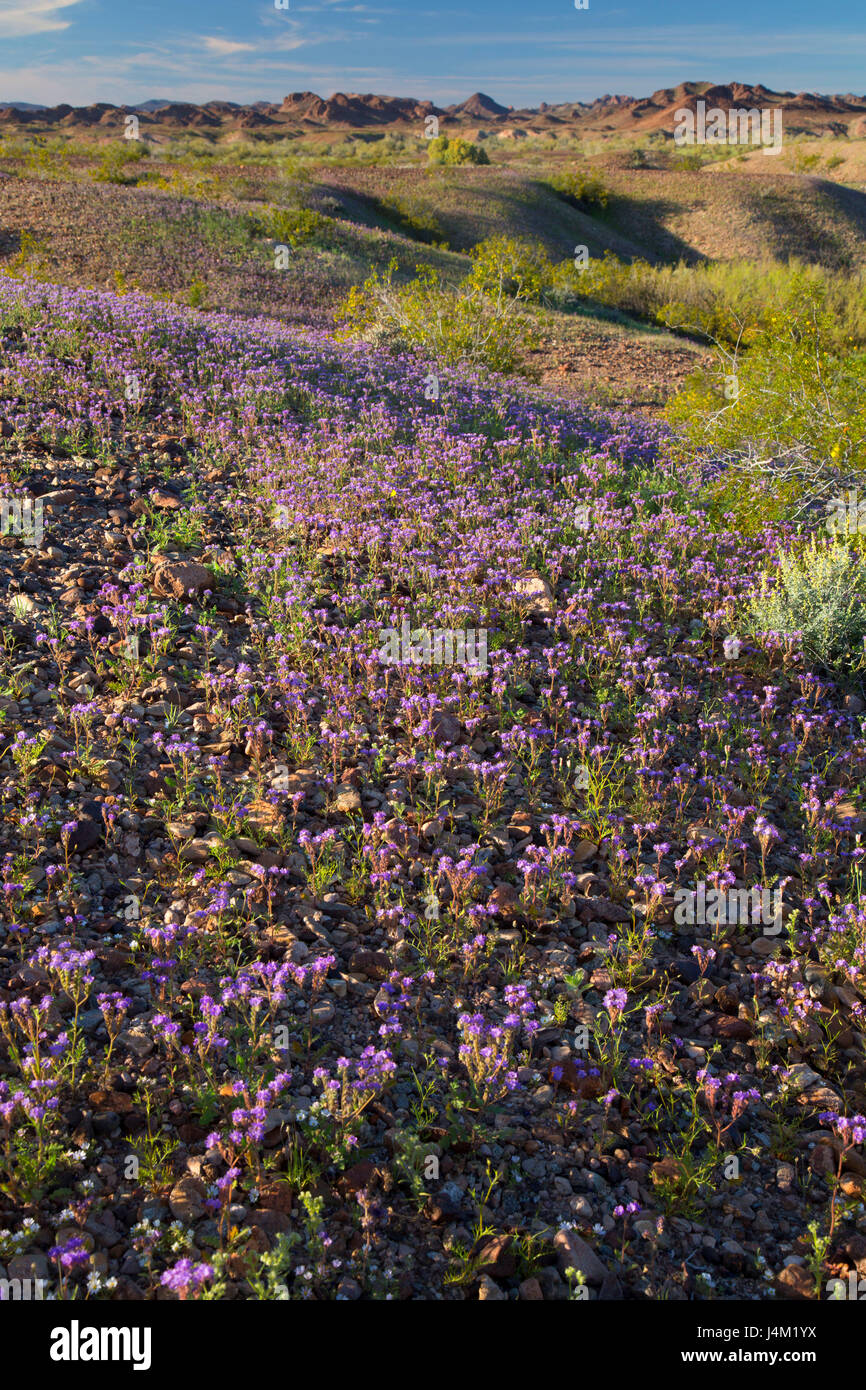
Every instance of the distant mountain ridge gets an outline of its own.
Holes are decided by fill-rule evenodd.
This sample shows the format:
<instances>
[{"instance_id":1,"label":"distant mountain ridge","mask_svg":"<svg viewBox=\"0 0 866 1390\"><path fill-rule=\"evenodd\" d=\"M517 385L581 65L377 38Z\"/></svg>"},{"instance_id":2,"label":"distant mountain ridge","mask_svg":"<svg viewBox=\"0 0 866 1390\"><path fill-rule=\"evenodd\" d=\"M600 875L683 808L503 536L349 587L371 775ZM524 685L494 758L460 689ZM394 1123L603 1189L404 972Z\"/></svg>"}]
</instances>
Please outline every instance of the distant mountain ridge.
<instances>
[{"instance_id":1,"label":"distant mountain ridge","mask_svg":"<svg viewBox=\"0 0 866 1390\"><path fill-rule=\"evenodd\" d=\"M126 107L100 102L77 108L65 103L50 107L36 103L0 101L0 123L40 127L82 128L121 125L124 114L138 114L144 135L149 128L235 130L272 128L275 134L286 128L312 132L326 129L407 128L434 115L447 126L490 125L549 131L564 126L601 130L636 132L672 129L676 111L683 108L694 110L699 100L711 107L785 108L789 129L860 135L866 133L866 95L830 95L806 92L776 92L760 84L685 82L675 87L661 88L646 97L606 94L589 102L540 103L538 107L517 109L502 105L485 93L476 92L462 102L442 107L429 100L373 94L336 92L326 99L311 91L290 92L280 103L259 101L247 105L216 99L200 104L158 98Z\"/></svg>"}]
</instances>

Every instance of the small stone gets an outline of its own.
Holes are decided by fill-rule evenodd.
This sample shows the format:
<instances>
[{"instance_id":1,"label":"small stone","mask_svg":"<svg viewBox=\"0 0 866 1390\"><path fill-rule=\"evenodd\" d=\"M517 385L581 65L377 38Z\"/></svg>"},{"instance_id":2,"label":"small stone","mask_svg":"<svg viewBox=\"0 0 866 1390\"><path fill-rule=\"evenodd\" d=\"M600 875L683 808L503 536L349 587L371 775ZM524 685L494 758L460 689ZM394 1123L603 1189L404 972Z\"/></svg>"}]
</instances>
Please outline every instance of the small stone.
<instances>
[{"instance_id":1,"label":"small stone","mask_svg":"<svg viewBox=\"0 0 866 1390\"><path fill-rule=\"evenodd\" d=\"M536 1278L532 1277L523 1280L519 1287L519 1296L521 1301L543 1301L544 1297L541 1286Z\"/></svg>"},{"instance_id":2,"label":"small stone","mask_svg":"<svg viewBox=\"0 0 866 1390\"><path fill-rule=\"evenodd\" d=\"M786 1076L786 1089L794 1093L799 1094L822 1083L822 1077L805 1063L795 1063L788 1068Z\"/></svg>"},{"instance_id":3,"label":"small stone","mask_svg":"<svg viewBox=\"0 0 866 1390\"><path fill-rule=\"evenodd\" d=\"M312 1018L315 1025L322 1026L328 1023L334 1018L335 1012L335 1005L330 999L320 999L312 1006Z\"/></svg>"},{"instance_id":4,"label":"small stone","mask_svg":"<svg viewBox=\"0 0 866 1390\"><path fill-rule=\"evenodd\" d=\"M515 593L530 617L538 623L555 617L556 607L550 587L540 576L532 572L528 572L518 578L515 585Z\"/></svg>"},{"instance_id":5,"label":"small stone","mask_svg":"<svg viewBox=\"0 0 866 1390\"><path fill-rule=\"evenodd\" d=\"M508 884L500 884L493 891L488 900L488 906L494 909L500 916L508 918L515 916L519 906L519 894L515 888Z\"/></svg>"},{"instance_id":6,"label":"small stone","mask_svg":"<svg viewBox=\"0 0 866 1390\"><path fill-rule=\"evenodd\" d=\"M717 1015L712 1020L712 1029L715 1036L723 1039L745 1041L752 1037L752 1029L747 1020L725 1015Z\"/></svg>"},{"instance_id":7,"label":"small stone","mask_svg":"<svg viewBox=\"0 0 866 1390\"><path fill-rule=\"evenodd\" d=\"M513 1276L516 1270L515 1256L511 1250L512 1238L508 1235L490 1237L472 1249L472 1254L477 1260L476 1268L492 1277L505 1278Z\"/></svg>"},{"instance_id":8,"label":"small stone","mask_svg":"<svg viewBox=\"0 0 866 1390\"><path fill-rule=\"evenodd\" d=\"M104 833L104 824L101 807L98 802L89 802L75 818L77 823L74 830L69 835L68 845L71 853L85 853L96 846L102 838Z\"/></svg>"},{"instance_id":9,"label":"small stone","mask_svg":"<svg viewBox=\"0 0 866 1390\"><path fill-rule=\"evenodd\" d=\"M507 1301L507 1295L487 1274L482 1274L479 1283L479 1292L478 1297L480 1301Z\"/></svg>"},{"instance_id":10,"label":"small stone","mask_svg":"<svg viewBox=\"0 0 866 1390\"><path fill-rule=\"evenodd\" d=\"M145 1060L154 1050L154 1044L152 1039L144 1032L137 1030L130 1030L120 1034L117 1039L118 1043L125 1046L127 1050L138 1060Z\"/></svg>"},{"instance_id":11,"label":"small stone","mask_svg":"<svg viewBox=\"0 0 866 1390\"><path fill-rule=\"evenodd\" d=\"M815 1299L814 1281L805 1268L798 1265L787 1265L776 1277L774 1283L777 1290L783 1297L796 1300Z\"/></svg>"},{"instance_id":12,"label":"small stone","mask_svg":"<svg viewBox=\"0 0 866 1390\"><path fill-rule=\"evenodd\" d=\"M177 853L179 861L202 864L210 858L211 848L208 842L200 838L195 838L182 845Z\"/></svg>"},{"instance_id":13,"label":"small stone","mask_svg":"<svg viewBox=\"0 0 866 1390\"><path fill-rule=\"evenodd\" d=\"M463 1215L465 1200L462 1190L453 1182L445 1182L440 1188L430 1199L426 1211L434 1225Z\"/></svg>"},{"instance_id":14,"label":"small stone","mask_svg":"<svg viewBox=\"0 0 866 1390\"><path fill-rule=\"evenodd\" d=\"M355 788L347 787L339 792L334 802L334 809L339 812L346 814L357 811L362 809L361 796Z\"/></svg>"},{"instance_id":15,"label":"small stone","mask_svg":"<svg viewBox=\"0 0 866 1390\"><path fill-rule=\"evenodd\" d=\"M206 590L215 588L215 579L212 571L205 566L194 562L168 562L158 567L154 576L154 589L157 594L167 597L186 598L192 592L197 595Z\"/></svg>"},{"instance_id":16,"label":"small stone","mask_svg":"<svg viewBox=\"0 0 866 1390\"><path fill-rule=\"evenodd\" d=\"M539 1270L537 1278L542 1290L545 1301L566 1301L568 1297L568 1288L555 1266L548 1265Z\"/></svg>"},{"instance_id":17,"label":"small stone","mask_svg":"<svg viewBox=\"0 0 866 1390\"><path fill-rule=\"evenodd\" d=\"M809 1156L809 1167L812 1172L819 1175L829 1176L835 1172L837 1164L835 1154L830 1144L817 1144Z\"/></svg>"},{"instance_id":18,"label":"small stone","mask_svg":"<svg viewBox=\"0 0 866 1390\"><path fill-rule=\"evenodd\" d=\"M573 1229L563 1228L554 1237L554 1247L557 1251L559 1271L563 1274L570 1267L583 1274L588 1283L595 1286L601 1286L607 1272L605 1266L587 1243Z\"/></svg>"},{"instance_id":19,"label":"small stone","mask_svg":"<svg viewBox=\"0 0 866 1390\"><path fill-rule=\"evenodd\" d=\"M431 720L434 744L438 747L457 745L461 736L461 728L459 720L445 711L439 710L434 713Z\"/></svg>"},{"instance_id":20,"label":"small stone","mask_svg":"<svg viewBox=\"0 0 866 1390\"><path fill-rule=\"evenodd\" d=\"M9 1259L7 1267L9 1280L44 1279L49 1278L51 1272L45 1256L38 1249L24 1254L16 1255Z\"/></svg>"},{"instance_id":21,"label":"small stone","mask_svg":"<svg viewBox=\"0 0 866 1390\"><path fill-rule=\"evenodd\" d=\"M204 1215L204 1201L206 1194L206 1187L201 1180L188 1174L181 1178L171 1192L169 1198L169 1206L173 1216L186 1224L192 1224Z\"/></svg>"},{"instance_id":22,"label":"small stone","mask_svg":"<svg viewBox=\"0 0 866 1390\"><path fill-rule=\"evenodd\" d=\"M777 942L775 938L760 936L754 939L751 943L751 949L753 953L765 958L771 956L775 951Z\"/></svg>"},{"instance_id":23,"label":"small stone","mask_svg":"<svg viewBox=\"0 0 866 1390\"><path fill-rule=\"evenodd\" d=\"M182 499L178 494L166 488L157 486L151 490L148 496L148 501L154 506L160 509L179 509L182 504Z\"/></svg>"}]
</instances>

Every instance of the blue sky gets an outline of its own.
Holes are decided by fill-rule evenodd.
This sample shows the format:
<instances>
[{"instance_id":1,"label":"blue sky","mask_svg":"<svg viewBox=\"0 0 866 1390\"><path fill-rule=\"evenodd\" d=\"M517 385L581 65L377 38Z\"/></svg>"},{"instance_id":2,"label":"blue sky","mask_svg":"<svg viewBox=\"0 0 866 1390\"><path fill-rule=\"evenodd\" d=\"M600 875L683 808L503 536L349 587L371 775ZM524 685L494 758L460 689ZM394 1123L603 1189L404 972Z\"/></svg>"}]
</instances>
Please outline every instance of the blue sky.
<instances>
[{"instance_id":1,"label":"blue sky","mask_svg":"<svg viewBox=\"0 0 866 1390\"><path fill-rule=\"evenodd\" d=\"M288 91L310 89L326 96L337 90L412 95L447 104L480 89L506 105L537 105L539 101L588 100L608 92L640 95L686 80L761 82L776 89L866 93L866 7L863 0L838 0L823 6L803 0L591 0L588 11L575 11L574 0L478 0L468 5L340 0L289 0L289 9L278 10L271 0L0 0L0 99L81 104L98 100L132 103L158 96L199 102L216 97L238 101L280 100Z\"/></svg>"}]
</instances>

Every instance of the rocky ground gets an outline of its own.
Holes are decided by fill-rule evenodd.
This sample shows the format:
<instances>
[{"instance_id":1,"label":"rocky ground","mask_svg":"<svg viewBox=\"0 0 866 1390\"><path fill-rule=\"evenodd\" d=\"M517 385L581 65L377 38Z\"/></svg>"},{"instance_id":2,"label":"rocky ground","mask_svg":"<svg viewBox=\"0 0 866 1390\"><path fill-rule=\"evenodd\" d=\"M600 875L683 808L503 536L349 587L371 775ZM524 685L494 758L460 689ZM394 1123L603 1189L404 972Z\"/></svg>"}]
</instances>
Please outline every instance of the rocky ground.
<instances>
[{"instance_id":1,"label":"rocky ground","mask_svg":"<svg viewBox=\"0 0 866 1390\"><path fill-rule=\"evenodd\" d=\"M861 857L862 701L811 669L788 636L743 629L744 604L786 533L708 535L683 479L663 466L664 432L640 418L568 406L453 373L437 403L424 399L425 370L263 322L198 315L148 299L0 283L2 495L23 510L0 544L3 604L0 782L4 904L0 929L0 1278L44 1278L54 1298L622 1300L825 1297L829 1279L866 1271ZM483 629L488 657L473 668L384 660L383 632ZM723 891L764 887L782 895L779 918L742 922L726 908L691 926L679 910L705 884Z\"/></svg>"}]
</instances>

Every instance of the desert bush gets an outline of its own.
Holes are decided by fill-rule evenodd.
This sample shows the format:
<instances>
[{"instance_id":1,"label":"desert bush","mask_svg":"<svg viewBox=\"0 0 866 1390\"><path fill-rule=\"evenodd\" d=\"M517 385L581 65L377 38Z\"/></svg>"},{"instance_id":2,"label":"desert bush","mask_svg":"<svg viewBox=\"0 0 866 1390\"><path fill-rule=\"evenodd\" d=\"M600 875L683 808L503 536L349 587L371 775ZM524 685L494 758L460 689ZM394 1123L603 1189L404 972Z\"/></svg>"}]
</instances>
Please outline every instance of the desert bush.
<instances>
[{"instance_id":1,"label":"desert bush","mask_svg":"<svg viewBox=\"0 0 866 1390\"><path fill-rule=\"evenodd\" d=\"M833 345L833 319L821 291L803 277L770 309L745 350L717 346L714 363L693 374L667 407L667 415L689 447L702 456L728 464L719 484L724 488L743 486L743 506L753 507L760 498L775 499L789 515L818 509L843 478L856 478L866 467L866 353Z\"/></svg>"},{"instance_id":2,"label":"desert bush","mask_svg":"<svg viewBox=\"0 0 866 1390\"><path fill-rule=\"evenodd\" d=\"M197 207L188 220L187 226L209 248L222 254L228 254L237 259L246 258L254 254L256 237L261 234L261 225L255 217L247 214L236 214L220 207Z\"/></svg>"},{"instance_id":3,"label":"desert bush","mask_svg":"<svg viewBox=\"0 0 866 1390\"><path fill-rule=\"evenodd\" d=\"M34 142L26 136L5 134L0 139L0 158L12 160L26 160L29 154L33 152Z\"/></svg>"},{"instance_id":4,"label":"desert bush","mask_svg":"<svg viewBox=\"0 0 866 1390\"><path fill-rule=\"evenodd\" d=\"M137 182L184 197L217 199L220 195L220 179L217 173L210 173L198 168L189 169L179 167L171 169L170 174L145 173Z\"/></svg>"},{"instance_id":5,"label":"desert bush","mask_svg":"<svg viewBox=\"0 0 866 1390\"><path fill-rule=\"evenodd\" d=\"M608 250L601 260L594 258L580 270L569 261L556 267L556 282L564 296L586 297L634 316L714 341L746 346L772 310L773 304L804 283L823 294L832 319L828 334L834 343L866 343L866 273L851 275L806 265L794 259L785 262L767 261L662 265L653 265L641 259L626 263Z\"/></svg>"},{"instance_id":6,"label":"desert bush","mask_svg":"<svg viewBox=\"0 0 866 1390\"><path fill-rule=\"evenodd\" d=\"M662 285L668 287L671 282L672 267L654 267L642 259L629 263L622 261L611 251L606 251L602 259L591 258L586 266L578 270L570 260L557 266L556 279L559 287L565 294L590 299L641 318L654 319L664 300Z\"/></svg>"},{"instance_id":7,"label":"desert bush","mask_svg":"<svg viewBox=\"0 0 866 1390\"><path fill-rule=\"evenodd\" d=\"M428 147L428 158L431 164L458 165L486 165L490 163L489 157L484 149L460 137L450 137L439 135L430 141Z\"/></svg>"},{"instance_id":8,"label":"desert bush","mask_svg":"<svg viewBox=\"0 0 866 1390\"><path fill-rule=\"evenodd\" d=\"M687 150L675 155L671 162L674 169L679 172L699 172L707 161L700 150Z\"/></svg>"},{"instance_id":9,"label":"desert bush","mask_svg":"<svg viewBox=\"0 0 866 1390\"><path fill-rule=\"evenodd\" d=\"M866 346L866 274L833 271L792 258L786 262L760 261L692 266L679 265L671 281L669 293L656 318L667 326L698 332L711 339L741 340L761 325L767 326L779 303L791 302L804 292L816 294L826 306L827 316L824 331L827 342L839 349L847 349L851 342ZM720 334L713 325L724 325Z\"/></svg>"},{"instance_id":10,"label":"desert bush","mask_svg":"<svg viewBox=\"0 0 866 1390\"><path fill-rule=\"evenodd\" d=\"M807 150L805 142L801 140L789 147L784 157L784 163L797 173L805 173L815 170L821 161L821 151Z\"/></svg>"},{"instance_id":11,"label":"desert bush","mask_svg":"<svg viewBox=\"0 0 866 1390\"><path fill-rule=\"evenodd\" d=\"M473 363L506 374L520 369L521 355L531 340L527 322L507 296L490 297L470 277L455 289L443 285L435 267L417 265L417 277L407 284L395 285L393 277L398 262L392 260L384 276L376 272L359 287L353 287L338 313L338 339L359 338L392 351L417 351L420 355L441 364Z\"/></svg>"},{"instance_id":12,"label":"desert bush","mask_svg":"<svg viewBox=\"0 0 866 1390\"><path fill-rule=\"evenodd\" d=\"M527 301L541 301L552 288L555 280L554 266L541 244L502 235L495 235L475 244L470 253L474 265L468 280L485 295L497 297L503 294Z\"/></svg>"},{"instance_id":13,"label":"desert bush","mask_svg":"<svg viewBox=\"0 0 866 1390\"><path fill-rule=\"evenodd\" d=\"M26 231L20 234L18 250L7 260L0 265L0 273L13 278L29 278L39 280L46 280L49 261L49 249L45 241Z\"/></svg>"},{"instance_id":14,"label":"desert bush","mask_svg":"<svg viewBox=\"0 0 866 1390\"><path fill-rule=\"evenodd\" d=\"M559 196L569 203L583 209L605 209L609 203L610 192L599 175L595 171L577 168L558 173L547 180L549 186Z\"/></svg>"},{"instance_id":15,"label":"desert bush","mask_svg":"<svg viewBox=\"0 0 866 1390\"><path fill-rule=\"evenodd\" d=\"M264 220L265 234L277 243L282 243L295 247L309 243L321 235L331 223L331 219L311 209L305 208L271 208Z\"/></svg>"},{"instance_id":16,"label":"desert bush","mask_svg":"<svg viewBox=\"0 0 866 1390\"><path fill-rule=\"evenodd\" d=\"M803 549L780 555L776 567L763 575L760 592L750 601L748 616L752 630L758 633L799 633L802 650L807 657L843 678L850 677L864 670L864 639L866 635L866 565L861 552L835 540L828 543L813 537Z\"/></svg>"},{"instance_id":17,"label":"desert bush","mask_svg":"<svg viewBox=\"0 0 866 1390\"><path fill-rule=\"evenodd\" d=\"M192 282L184 296L181 297L181 301L191 308L199 308L204 306L207 292L207 288L205 282L197 276Z\"/></svg>"},{"instance_id":18,"label":"desert bush","mask_svg":"<svg viewBox=\"0 0 866 1390\"><path fill-rule=\"evenodd\" d=\"M435 214L416 199L412 199L393 194L389 194L377 200L377 208L379 212L393 222L409 235L424 242L447 250L447 238Z\"/></svg>"},{"instance_id":19,"label":"desert bush","mask_svg":"<svg viewBox=\"0 0 866 1390\"><path fill-rule=\"evenodd\" d=\"M142 141L124 140L107 146L101 154L96 167L90 176L96 181L127 185L136 183L136 179L129 171L136 164L148 156L148 148Z\"/></svg>"},{"instance_id":20,"label":"desert bush","mask_svg":"<svg viewBox=\"0 0 866 1390\"><path fill-rule=\"evenodd\" d=\"M70 148L62 139L53 138L35 143L27 149L25 156L25 171L28 176L51 180L63 180L71 176Z\"/></svg>"}]
</instances>

